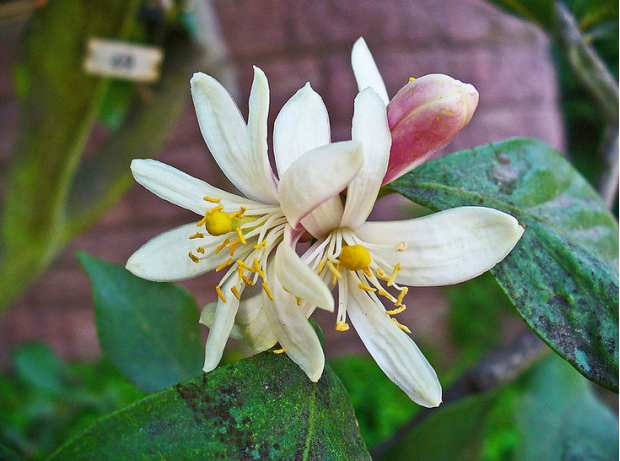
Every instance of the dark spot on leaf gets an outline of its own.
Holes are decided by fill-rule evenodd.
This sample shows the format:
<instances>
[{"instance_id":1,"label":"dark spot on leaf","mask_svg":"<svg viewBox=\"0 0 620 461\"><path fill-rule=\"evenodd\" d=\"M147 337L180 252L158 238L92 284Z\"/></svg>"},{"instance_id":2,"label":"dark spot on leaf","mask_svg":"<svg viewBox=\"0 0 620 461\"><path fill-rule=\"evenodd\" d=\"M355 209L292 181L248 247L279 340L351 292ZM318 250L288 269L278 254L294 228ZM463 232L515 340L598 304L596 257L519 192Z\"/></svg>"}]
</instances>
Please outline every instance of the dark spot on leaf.
<instances>
[{"instance_id":1,"label":"dark spot on leaf","mask_svg":"<svg viewBox=\"0 0 620 461\"><path fill-rule=\"evenodd\" d=\"M508 165L511 163L511 160L509 156L503 153L499 153L498 155L497 153L497 158L500 163Z\"/></svg>"}]
</instances>

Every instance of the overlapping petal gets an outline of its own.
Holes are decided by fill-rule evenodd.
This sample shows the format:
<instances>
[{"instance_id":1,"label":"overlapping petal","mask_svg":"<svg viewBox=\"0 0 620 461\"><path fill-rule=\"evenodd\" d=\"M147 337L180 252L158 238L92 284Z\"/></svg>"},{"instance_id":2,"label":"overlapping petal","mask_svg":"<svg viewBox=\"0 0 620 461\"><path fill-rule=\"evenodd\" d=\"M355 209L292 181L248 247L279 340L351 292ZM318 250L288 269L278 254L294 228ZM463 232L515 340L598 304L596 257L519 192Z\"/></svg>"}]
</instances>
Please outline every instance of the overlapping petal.
<instances>
[{"instance_id":1,"label":"overlapping petal","mask_svg":"<svg viewBox=\"0 0 620 461\"><path fill-rule=\"evenodd\" d=\"M351 61L353 70L358 86L360 92L369 87L373 88L381 98L386 106L389 102L389 97L383 80L372 55L364 39L360 37L353 46L351 56Z\"/></svg>"},{"instance_id":2,"label":"overlapping petal","mask_svg":"<svg viewBox=\"0 0 620 461\"><path fill-rule=\"evenodd\" d=\"M368 222L356 230L356 236L371 245L372 252L393 266L400 262L402 268L395 281L412 286L438 286L458 283L475 277L490 269L500 261L514 248L524 231L515 218L495 209L480 207L459 207L412 220L386 222Z\"/></svg>"},{"instance_id":3,"label":"overlapping petal","mask_svg":"<svg viewBox=\"0 0 620 461\"><path fill-rule=\"evenodd\" d=\"M132 273L144 279L158 282L179 281L190 279L215 269L226 260L228 255L223 252L219 254L212 254L196 263L189 258L189 252L194 251L197 246L196 240L190 240L189 236L196 233L197 229L195 222L165 232L153 238L136 251L128 260L126 267ZM206 244L214 240L214 237L207 235L201 243Z\"/></svg>"},{"instance_id":4,"label":"overlapping petal","mask_svg":"<svg viewBox=\"0 0 620 461\"><path fill-rule=\"evenodd\" d=\"M353 141L346 141L326 145L307 152L291 164L282 176L279 185L280 201L282 210L293 228L298 229L300 221L317 207L340 193L350 183L362 166L363 161L360 144ZM341 216L335 216L337 224Z\"/></svg>"},{"instance_id":5,"label":"overlapping petal","mask_svg":"<svg viewBox=\"0 0 620 461\"><path fill-rule=\"evenodd\" d=\"M391 136L385 106L378 94L371 88L366 88L355 98L354 113L352 127L352 139L361 143L364 161L362 168L348 186L346 203L340 226L344 227L357 228L366 221L373 207L388 165L391 142Z\"/></svg>"},{"instance_id":6,"label":"overlapping petal","mask_svg":"<svg viewBox=\"0 0 620 461\"><path fill-rule=\"evenodd\" d=\"M311 87L309 83L302 87L283 107L275 120L273 138L275 160L278 173L281 178L290 165L305 153L312 150L330 143L330 129L328 113L322 98Z\"/></svg>"},{"instance_id":7,"label":"overlapping petal","mask_svg":"<svg viewBox=\"0 0 620 461\"><path fill-rule=\"evenodd\" d=\"M347 311L354 327L368 350L384 373L408 395L415 402L426 407L437 407L441 402L441 386L434 370L412 339L396 325L384 310L370 299L361 289L351 289ZM349 284L355 284L355 281L349 272Z\"/></svg>"},{"instance_id":8,"label":"overlapping petal","mask_svg":"<svg viewBox=\"0 0 620 461\"><path fill-rule=\"evenodd\" d=\"M226 207L238 208L256 203L214 187L175 168L158 161L149 159L137 159L132 161L131 168L132 173L137 182L159 197L176 205L194 212L203 216L208 206L202 197L217 197L222 199L220 203Z\"/></svg>"}]
</instances>

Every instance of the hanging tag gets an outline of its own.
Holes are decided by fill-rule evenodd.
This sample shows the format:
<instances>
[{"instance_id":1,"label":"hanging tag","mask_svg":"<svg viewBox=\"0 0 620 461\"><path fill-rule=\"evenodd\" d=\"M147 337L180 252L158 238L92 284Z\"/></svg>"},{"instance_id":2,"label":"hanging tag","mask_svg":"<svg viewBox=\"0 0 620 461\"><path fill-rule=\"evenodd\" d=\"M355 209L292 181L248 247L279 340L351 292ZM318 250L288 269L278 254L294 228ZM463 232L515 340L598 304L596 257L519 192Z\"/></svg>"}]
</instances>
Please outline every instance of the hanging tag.
<instances>
[{"instance_id":1,"label":"hanging tag","mask_svg":"<svg viewBox=\"0 0 620 461\"><path fill-rule=\"evenodd\" d=\"M97 75L150 83L158 81L160 73L160 68L163 58L163 53L161 49L156 47L104 39L90 39L87 44L86 56L84 62L84 68L87 73Z\"/></svg>"}]
</instances>

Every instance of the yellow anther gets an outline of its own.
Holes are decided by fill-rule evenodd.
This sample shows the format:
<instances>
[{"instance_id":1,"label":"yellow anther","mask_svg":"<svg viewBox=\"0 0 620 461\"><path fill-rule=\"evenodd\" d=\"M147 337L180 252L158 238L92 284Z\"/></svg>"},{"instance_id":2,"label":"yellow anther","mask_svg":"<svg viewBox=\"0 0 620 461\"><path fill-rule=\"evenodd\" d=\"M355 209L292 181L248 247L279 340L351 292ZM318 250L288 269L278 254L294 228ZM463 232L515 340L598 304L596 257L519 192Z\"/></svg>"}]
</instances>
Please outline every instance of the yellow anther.
<instances>
[{"instance_id":1,"label":"yellow anther","mask_svg":"<svg viewBox=\"0 0 620 461\"><path fill-rule=\"evenodd\" d=\"M229 246L229 253L231 257L235 255L234 254L239 243L241 243L239 239L234 240L236 241L231 242L231 244L227 246Z\"/></svg>"},{"instance_id":2,"label":"yellow anther","mask_svg":"<svg viewBox=\"0 0 620 461\"><path fill-rule=\"evenodd\" d=\"M213 203L217 203L221 201L221 198L213 198L205 196L204 198L203 196L203 200Z\"/></svg>"},{"instance_id":3,"label":"yellow anther","mask_svg":"<svg viewBox=\"0 0 620 461\"><path fill-rule=\"evenodd\" d=\"M406 309L406 305L405 304L401 304L395 309L386 311L387 314L390 315L394 315L398 314L402 312Z\"/></svg>"},{"instance_id":4,"label":"yellow anther","mask_svg":"<svg viewBox=\"0 0 620 461\"><path fill-rule=\"evenodd\" d=\"M302 299L298 297L296 297L297 306L301 306L302 304Z\"/></svg>"},{"instance_id":5,"label":"yellow anther","mask_svg":"<svg viewBox=\"0 0 620 461\"><path fill-rule=\"evenodd\" d=\"M263 249L266 245L267 244L267 240L262 240L264 241L259 244L255 245L253 248L257 250Z\"/></svg>"},{"instance_id":6,"label":"yellow anther","mask_svg":"<svg viewBox=\"0 0 620 461\"><path fill-rule=\"evenodd\" d=\"M232 213L231 218L234 218L241 219L246 211L247 211L247 208L242 206L241 207L239 212Z\"/></svg>"},{"instance_id":7,"label":"yellow anther","mask_svg":"<svg viewBox=\"0 0 620 461\"><path fill-rule=\"evenodd\" d=\"M273 353L276 354L281 354L285 352L285 350L283 347L282 349L274 350Z\"/></svg>"},{"instance_id":8,"label":"yellow anther","mask_svg":"<svg viewBox=\"0 0 620 461\"><path fill-rule=\"evenodd\" d=\"M216 268L216 272L218 272L220 271L231 264L232 264L233 261L232 258L230 258L225 262L221 264L221 265Z\"/></svg>"},{"instance_id":9,"label":"yellow anther","mask_svg":"<svg viewBox=\"0 0 620 461\"><path fill-rule=\"evenodd\" d=\"M191 239L204 238L204 234L200 232L198 232L188 238Z\"/></svg>"},{"instance_id":10,"label":"yellow anther","mask_svg":"<svg viewBox=\"0 0 620 461\"><path fill-rule=\"evenodd\" d=\"M379 268L377 268L376 271L375 271L378 278L383 280L385 281L389 280L389 277Z\"/></svg>"},{"instance_id":11,"label":"yellow anther","mask_svg":"<svg viewBox=\"0 0 620 461\"><path fill-rule=\"evenodd\" d=\"M407 248L407 244L405 241L401 241L396 248L396 251L405 251Z\"/></svg>"},{"instance_id":12,"label":"yellow anther","mask_svg":"<svg viewBox=\"0 0 620 461\"><path fill-rule=\"evenodd\" d=\"M396 301L396 305L397 307L402 303L404 296L408 293L408 289L407 287L403 287Z\"/></svg>"},{"instance_id":13,"label":"yellow anther","mask_svg":"<svg viewBox=\"0 0 620 461\"><path fill-rule=\"evenodd\" d=\"M349 324L343 321L339 321L336 323L335 330L340 331L346 331L350 329L350 328Z\"/></svg>"},{"instance_id":14,"label":"yellow anther","mask_svg":"<svg viewBox=\"0 0 620 461\"><path fill-rule=\"evenodd\" d=\"M262 285L263 290L265 291L267 295L270 299L270 300L274 301L273 295L272 294L269 288L266 283L267 282L263 282Z\"/></svg>"},{"instance_id":15,"label":"yellow anther","mask_svg":"<svg viewBox=\"0 0 620 461\"><path fill-rule=\"evenodd\" d=\"M221 210L217 210L208 213L205 217L205 223L206 229L208 233L214 236L222 235L228 233L232 231L232 221L229 214Z\"/></svg>"},{"instance_id":16,"label":"yellow anther","mask_svg":"<svg viewBox=\"0 0 620 461\"><path fill-rule=\"evenodd\" d=\"M411 331L407 326L403 325L400 323L394 318L392 318L392 320L399 328L407 333L411 334Z\"/></svg>"},{"instance_id":17,"label":"yellow anther","mask_svg":"<svg viewBox=\"0 0 620 461\"><path fill-rule=\"evenodd\" d=\"M399 271L402 269L400 263L397 263L395 267L394 268L393 272L389 279L387 281L387 286L392 286Z\"/></svg>"},{"instance_id":18,"label":"yellow anther","mask_svg":"<svg viewBox=\"0 0 620 461\"><path fill-rule=\"evenodd\" d=\"M412 77L410 77L409 80L409 82L412 82L416 80L416 78Z\"/></svg>"},{"instance_id":19,"label":"yellow anther","mask_svg":"<svg viewBox=\"0 0 620 461\"><path fill-rule=\"evenodd\" d=\"M369 251L361 245L343 246L339 258L339 259L343 266L350 270L354 271L361 270L369 266L371 262L371 259Z\"/></svg>"},{"instance_id":20,"label":"yellow anther","mask_svg":"<svg viewBox=\"0 0 620 461\"><path fill-rule=\"evenodd\" d=\"M337 281L338 278L342 278L340 273L334 265L332 261L327 261L326 264L329 269L332 273L332 275L331 284L335 285Z\"/></svg>"},{"instance_id":21,"label":"yellow anther","mask_svg":"<svg viewBox=\"0 0 620 461\"><path fill-rule=\"evenodd\" d=\"M226 303L227 301L223 294L221 290L221 288L218 284L218 286L216 286L216 291L219 297L223 303Z\"/></svg>"},{"instance_id":22,"label":"yellow anther","mask_svg":"<svg viewBox=\"0 0 620 461\"><path fill-rule=\"evenodd\" d=\"M203 247L199 247L195 249L197 250L196 251L202 254L205 254L205 249Z\"/></svg>"},{"instance_id":23,"label":"yellow anther","mask_svg":"<svg viewBox=\"0 0 620 461\"><path fill-rule=\"evenodd\" d=\"M219 205L206 211L205 216L214 212L223 210L224 208L224 206L223 205Z\"/></svg>"},{"instance_id":24,"label":"yellow anther","mask_svg":"<svg viewBox=\"0 0 620 461\"><path fill-rule=\"evenodd\" d=\"M372 277L372 273L369 267L364 267L366 268L362 269L366 276L371 277Z\"/></svg>"},{"instance_id":25,"label":"yellow anther","mask_svg":"<svg viewBox=\"0 0 620 461\"><path fill-rule=\"evenodd\" d=\"M376 292L378 290L375 288L373 288L369 286L362 283L360 283L357 287L363 290L372 292Z\"/></svg>"},{"instance_id":26,"label":"yellow anther","mask_svg":"<svg viewBox=\"0 0 620 461\"><path fill-rule=\"evenodd\" d=\"M232 288L231 286L231 291L235 297L239 300L240 300L240 294L235 286L233 286Z\"/></svg>"},{"instance_id":27,"label":"yellow anther","mask_svg":"<svg viewBox=\"0 0 620 461\"><path fill-rule=\"evenodd\" d=\"M238 265L247 270L252 272L256 272L256 270L252 267L246 264L246 263L239 259L236 262Z\"/></svg>"},{"instance_id":28,"label":"yellow anther","mask_svg":"<svg viewBox=\"0 0 620 461\"><path fill-rule=\"evenodd\" d=\"M229 244L230 241L231 240L227 238L223 243L216 248L215 252L217 255L221 251Z\"/></svg>"},{"instance_id":29,"label":"yellow anther","mask_svg":"<svg viewBox=\"0 0 620 461\"><path fill-rule=\"evenodd\" d=\"M395 299L391 294L384 290L380 289L379 289L377 293L379 296L383 296L387 298L394 303Z\"/></svg>"},{"instance_id":30,"label":"yellow anther","mask_svg":"<svg viewBox=\"0 0 620 461\"><path fill-rule=\"evenodd\" d=\"M238 226L235 230L238 236L240 242L245 245L247 243L241 230Z\"/></svg>"},{"instance_id":31,"label":"yellow anther","mask_svg":"<svg viewBox=\"0 0 620 461\"><path fill-rule=\"evenodd\" d=\"M253 261L253 267L256 273L258 273L261 278L265 279L265 275L263 271L261 270L258 258L255 257Z\"/></svg>"},{"instance_id":32,"label":"yellow anther","mask_svg":"<svg viewBox=\"0 0 620 461\"><path fill-rule=\"evenodd\" d=\"M317 270L317 273L320 275L323 270L325 266L325 261L323 260L322 259L319 263Z\"/></svg>"},{"instance_id":33,"label":"yellow anther","mask_svg":"<svg viewBox=\"0 0 620 461\"><path fill-rule=\"evenodd\" d=\"M200 259L191 252L189 252L189 256L191 260L195 263L199 263Z\"/></svg>"},{"instance_id":34,"label":"yellow anther","mask_svg":"<svg viewBox=\"0 0 620 461\"><path fill-rule=\"evenodd\" d=\"M249 286L253 286L254 284L254 282L248 279L245 275L241 275L241 279Z\"/></svg>"}]
</instances>

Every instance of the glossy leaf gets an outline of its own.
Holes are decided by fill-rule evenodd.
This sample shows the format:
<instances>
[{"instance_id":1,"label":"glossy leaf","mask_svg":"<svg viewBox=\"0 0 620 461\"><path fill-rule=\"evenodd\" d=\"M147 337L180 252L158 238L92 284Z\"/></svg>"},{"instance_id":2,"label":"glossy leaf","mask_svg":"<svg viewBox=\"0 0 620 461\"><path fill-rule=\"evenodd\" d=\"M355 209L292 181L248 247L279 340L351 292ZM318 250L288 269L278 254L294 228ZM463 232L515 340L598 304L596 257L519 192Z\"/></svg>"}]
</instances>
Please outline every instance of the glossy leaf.
<instances>
[{"instance_id":1,"label":"glossy leaf","mask_svg":"<svg viewBox=\"0 0 620 461\"><path fill-rule=\"evenodd\" d=\"M550 461L571 460L618 460L618 418L606 405L597 399L589 383L565 363L555 357L551 357L537 367L526 380L514 409L520 442L517 448L516 459L526 461L546 460Z\"/></svg>"},{"instance_id":2,"label":"glossy leaf","mask_svg":"<svg viewBox=\"0 0 620 461\"><path fill-rule=\"evenodd\" d=\"M49 460L60 461L127 459L153 460L174 459L316 460L322 459L357 460L370 459L359 433L346 390L328 365L319 383L312 383L298 366L285 355L266 352L221 368L143 399L135 404L101 419L56 452Z\"/></svg>"},{"instance_id":3,"label":"glossy leaf","mask_svg":"<svg viewBox=\"0 0 620 461\"><path fill-rule=\"evenodd\" d=\"M617 270L618 244L618 225L596 193L562 156L540 141L515 139L452 154L424 164L388 187L417 202L436 211L468 204L495 208L515 216L525 227L525 233L511 254L491 271L529 326L557 352L588 378L616 392L618 388L618 277Z\"/></svg>"},{"instance_id":4,"label":"glossy leaf","mask_svg":"<svg viewBox=\"0 0 620 461\"><path fill-rule=\"evenodd\" d=\"M99 340L103 350L128 379L147 392L157 391L199 375L204 358L204 351L199 332L199 310L193 297L180 287L169 283L155 283L138 278L125 269L82 253L80 259L87 272L93 286L96 320Z\"/></svg>"},{"instance_id":5,"label":"glossy leaf","mask_svg":"<svg viewBox=\"0 0 620 461\"><path fill-rule=\"evenodd\" d=\"M480 455L484 433L484 424L487 414L493 407L498 394L489 392L485 394L470 396L456 402L441 407L414 429L402 436L397 443L387 451L383 453L379 460L400 461L415 460L452 461L473 461L481 459Z\"/></svg>"}]
</instances>

